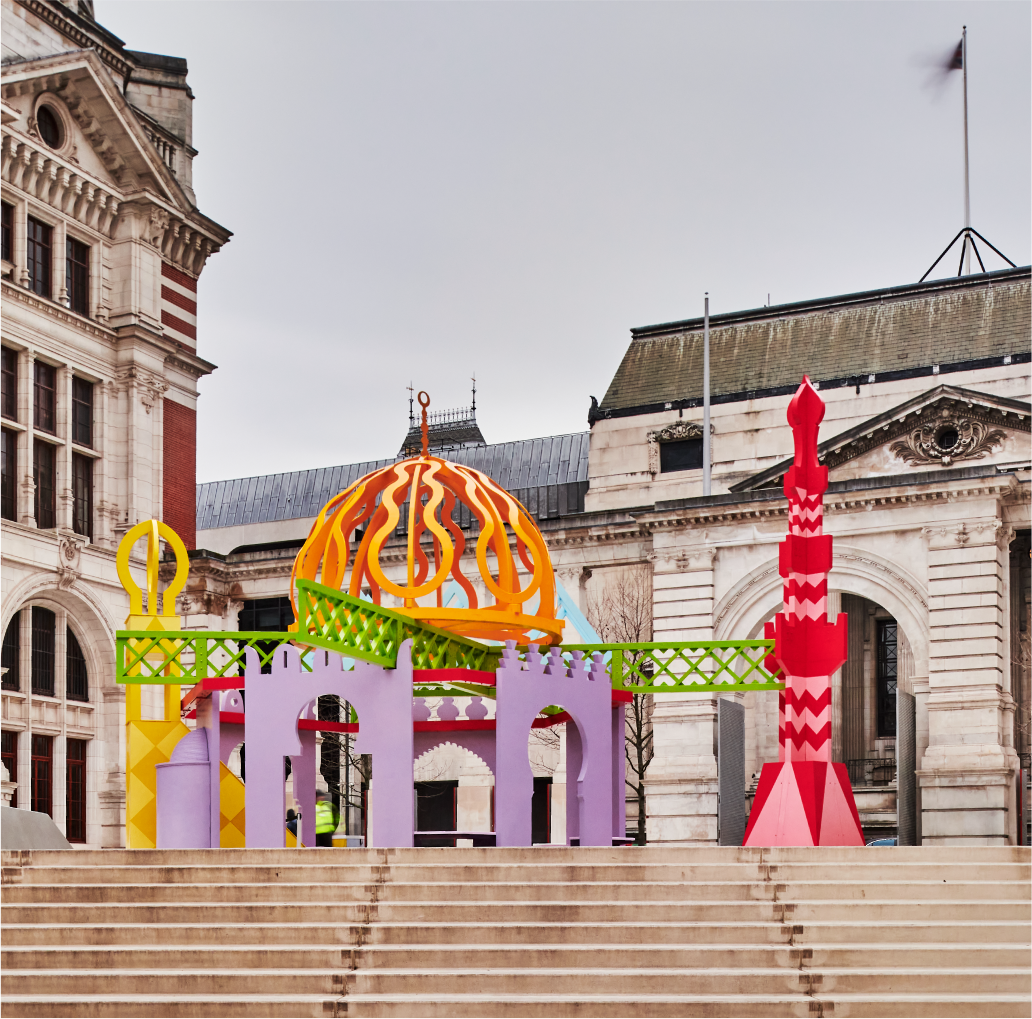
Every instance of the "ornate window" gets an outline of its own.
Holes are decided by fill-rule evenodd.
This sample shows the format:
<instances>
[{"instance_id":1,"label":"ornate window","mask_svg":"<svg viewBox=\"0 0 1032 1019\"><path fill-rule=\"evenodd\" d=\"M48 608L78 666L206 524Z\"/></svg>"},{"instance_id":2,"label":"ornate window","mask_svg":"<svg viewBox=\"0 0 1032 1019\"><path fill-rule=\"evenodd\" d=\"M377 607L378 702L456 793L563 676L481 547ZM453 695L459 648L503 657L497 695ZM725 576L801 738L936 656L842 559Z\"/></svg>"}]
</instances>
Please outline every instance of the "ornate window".
<instances>
[{"instance_id":1,"label":"ornate window","mask_svg":"<svg viewBox=\"0 0 1032 1019\"><path fill-rule=\"evenodd\" d=\"M4 670L2 678L2 688L6 690L20 691L21 619L21 612L16 612L9 623L3 638L2 651L2 666ZM17 780L12 773L12 780Z\"/></svg>"},{"instance_id":2,"label":"ornate window","mask_svg":"<svg viewBox=\"0 0 1032 1019\"><path fill-rule=\"evenodd\" d=\"M703 432L701 427L694 423L678 421L662 429L648 433L649 472L653 475L688 470L701 470L703 466Z\"/></svg>"},{"instance_id":3,"label":"ornate window","mask_svg":"<svg viewBox=\"0 0 1032 1019\"><path fill-rule=\"evenodd\" d=\"M52 815L53 788L53 737L45 735L38 735L33 733L31 737L31 810Z\"/></svg>"},{"instance_id":4,"label":"ornate window","mask_svg":"<svg viewBox=\"0 0 1032 1019\"><path fill-rule=\"evenodd\" d=\"M33 424L37 429L51 433L55 433L56 371L53 366L37 360L34 364L34 417Z\"/></svg>"},{"instance_id":5,"label":"ornate window","mask_svg":"<svg viewBox=\"0 0 1032 1019\"><path fill-rule=\"evenodd\" d=\"M63 132L60 118L50 105L40 105L36 112L36 122L39 135L46 145L54 149L60 148L63 138Z\"/></svg>"}]
</instances>

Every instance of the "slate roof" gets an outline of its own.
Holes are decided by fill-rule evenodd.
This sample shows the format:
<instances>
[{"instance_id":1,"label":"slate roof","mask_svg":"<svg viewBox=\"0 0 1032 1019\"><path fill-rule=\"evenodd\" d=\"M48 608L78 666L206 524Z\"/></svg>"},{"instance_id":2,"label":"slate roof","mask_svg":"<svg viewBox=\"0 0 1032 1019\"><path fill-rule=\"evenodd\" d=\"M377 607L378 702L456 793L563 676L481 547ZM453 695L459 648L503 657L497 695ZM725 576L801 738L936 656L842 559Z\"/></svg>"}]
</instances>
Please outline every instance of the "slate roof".
<instances>
[{"instance_id":1,"label":"slate roof","mask_svg":"<svg viewBox=\"0 0 1032 1019\"><path fill-rule=\"evenodd\" d=\"M446 458L485 473L521 501L534 518L543 519L583 511L588 482L589 432L584 432L489 445L451 451ZM196 485L197 530L201 530L274 521L314 517L328 501L366 473L396 462L395 458L305 471L212 482ZM463 526L468 526L468 513L459 518Z\"/></svg>"},{"instance_id":2,"label":"slate roof","mask_svg":"<svg viewBox=\"0 0 1032 1019\"><path fill-rule=\"evenodd\" d=\"M943 365L1009 355L1027 357L1032 333L1030 267L1015 269L711 317L711 394L720 403L731 397L746 399L761 392L796 386L805 372L816 382L890 374L918 366ZM665 402L702 399L703 319L694 319L632 330L632 340L600 406L603 413L662 407Z\"/></svg>"}]
</instances>

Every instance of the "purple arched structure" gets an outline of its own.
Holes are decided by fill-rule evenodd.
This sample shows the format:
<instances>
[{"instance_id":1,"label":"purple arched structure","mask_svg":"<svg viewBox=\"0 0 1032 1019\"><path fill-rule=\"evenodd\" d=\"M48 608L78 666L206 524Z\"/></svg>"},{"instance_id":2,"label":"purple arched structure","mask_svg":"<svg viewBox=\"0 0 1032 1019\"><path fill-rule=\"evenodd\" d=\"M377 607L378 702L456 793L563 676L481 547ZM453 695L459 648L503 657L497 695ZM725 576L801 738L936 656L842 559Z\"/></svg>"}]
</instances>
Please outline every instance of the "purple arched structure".
<instances>
[{"instance_id":1,"label":"purple arched structure","mask_svg":"<svg viewBox=\"0 0 1032 1019\"><path fill-rule=\"evenodd\" d=\"M490 721L481 698L473 696L463 719L448 696L431 724L424 698L414 698L410 641L401 646L396 670L357 661L348 671L340 654L312 651L312 671L304 671L297 648L279 648L265 676L253 648L245 650L247 713L240 689L205 689L197 698L197 729L180 743L168 764L158 766L158 845L190 847L219 846L221 766L241 741L249 747L245 788L247 847L284 847L285 788L282 758L291 758L294 796L302 810L302 843L315 844L316 729L324 727L315 719L318 696L332 693L355 706L362 725L325 723L326 728L356 732L355 752L374 756L376 798L369 844L388 848L414 845L413 761L435 746L449 742L471 751L495 774L496 843L505 846L530 846L533 781L526 740L531 727L567 720L567 839L583 845L608 846L625 835L624 697L611 691L609 676L599 654L589 663L577 651L569 666L555 647L546 660L532 644L523 662L509 641L495 676L476 672L478 682L496 681L496 718ZM551 723L538 717L541 709L556 703L566 710Z\"/></svg>"},{"instance_id":2,"label":"purple arched structure","mask_svg":"<svg viewBox=\"0 0 1032 1019\"><path fill-rule=\"evenodd\" d=\"M412 847L414 795L412 768L413 749L411 641L401 644L394 671L357 660L352 670L344 671L342 656L320 650L313 653L312 672L304 672L297 649L285 646L275 653L270 674L262 675L257 654L251 647L246 650L246 694L245 735L248 751L245 790L246 818L246 843L248 847L282 848L285 844L285 799L283 756L310 760L314 770L314 753L305 753L298 730L298 718L307 705L322 695L333 694L355 706L361 723L354 751L373 755L376 794L371 844L384 847ZM303 841L309 827L303 823ZM315 812L302 806L303 814Z\"/></svg>"},{"instance_id":3,"label":"purple arched structure","mask_svg":"<svg viewBox=\"0 0 1032 1019\"><path fill-rule=\"evenodd\" d=\"M577 819L577 834L567 831L568 839L576 837L583 846L612 846L614 813L613 809L612 696L609 677L599 654L588 664L577 651L569 668L556 647L547 660L533 647L521 662L512 641L507 642L497 672L495 815L496 841L498 846L530 846L532 842L531 801L534 783L527 750L528 733L542 708L555 704L563 706L573 722L567 726L567 820Z\"/></svg>"}]
</instances>

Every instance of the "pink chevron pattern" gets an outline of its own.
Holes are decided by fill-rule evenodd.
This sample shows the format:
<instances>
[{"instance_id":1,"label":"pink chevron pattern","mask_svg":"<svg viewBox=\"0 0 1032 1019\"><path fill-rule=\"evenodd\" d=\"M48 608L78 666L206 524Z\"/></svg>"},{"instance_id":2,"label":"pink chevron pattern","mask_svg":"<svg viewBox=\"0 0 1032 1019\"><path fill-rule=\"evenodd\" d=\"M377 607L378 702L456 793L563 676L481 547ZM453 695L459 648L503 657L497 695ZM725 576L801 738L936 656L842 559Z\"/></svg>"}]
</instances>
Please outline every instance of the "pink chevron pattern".
<instances>
[{"instance_id":1,"label":"pink chevron pattern","mask_svg":"<svg viewBox=\"0 0 1032 1019\"><path fill-rule=\"evenodd\" d=\"M831 674L846 660L847 619L841 613L833 624L827 617L828 574L832 560L831 537L823 534L823 495L828 485L828 471L817 459L817 434L826 407L806 376L790 403L787 417L793 431L795 458L784 479L784 490L788 503L788 535L781 545L779 571L784 580L784 610L765 626L765 636L775 638L774 658L784 674L786 688L779 698L779 765L764 764L760 783L765 795L756 797L744 845L864 845L846 770L840 765L831 766L832 728ZM828 810L828 824L821 820L823 810Z\"/></svg>"}]
</instances>

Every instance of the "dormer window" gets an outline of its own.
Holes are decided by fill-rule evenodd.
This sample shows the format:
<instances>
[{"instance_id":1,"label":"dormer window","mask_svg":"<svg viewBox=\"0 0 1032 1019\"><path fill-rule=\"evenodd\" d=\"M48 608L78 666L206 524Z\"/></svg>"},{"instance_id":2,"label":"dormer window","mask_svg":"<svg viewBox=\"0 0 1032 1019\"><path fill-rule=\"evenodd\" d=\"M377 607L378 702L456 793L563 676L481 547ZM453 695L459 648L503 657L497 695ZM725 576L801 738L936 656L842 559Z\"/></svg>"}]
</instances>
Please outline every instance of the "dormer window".
<instances>
[{"instance_id":1,"label":"dormer window","mask_svg":"<svg viewBox=\"0 0 1032 1019\"><path fill-rule=\"evenodd\" d=\"M41 105L37 110L36 118L38 131L45 144L54 149L60 148L62 141L62 133L60 119L51 107L47 105Z\"/></svg>"}]
</instances>

